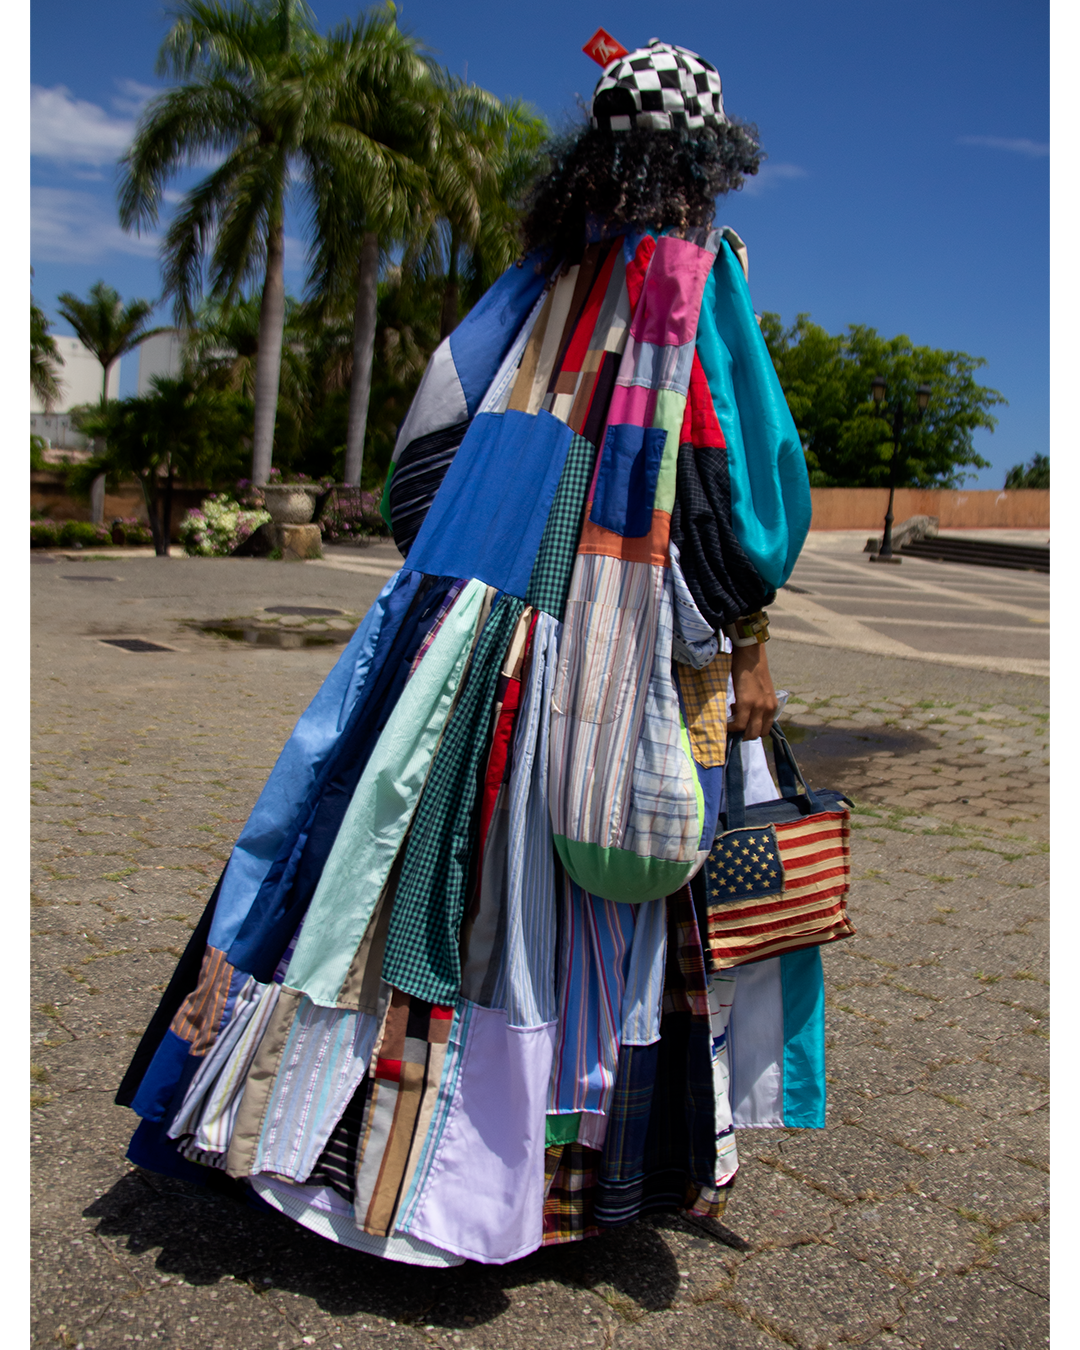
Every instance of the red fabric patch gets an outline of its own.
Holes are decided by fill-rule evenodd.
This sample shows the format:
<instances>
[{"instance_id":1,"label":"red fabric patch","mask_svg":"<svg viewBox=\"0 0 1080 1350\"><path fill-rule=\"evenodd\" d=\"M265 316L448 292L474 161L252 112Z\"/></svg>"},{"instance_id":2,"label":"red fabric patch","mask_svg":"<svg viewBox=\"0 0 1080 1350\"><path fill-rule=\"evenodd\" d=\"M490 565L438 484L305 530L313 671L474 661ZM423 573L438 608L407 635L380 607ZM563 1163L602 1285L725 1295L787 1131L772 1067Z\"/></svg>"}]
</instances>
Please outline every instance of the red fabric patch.
<instances>
[{"instance_id":1,"label":"red fabric patch","mask_svg":"<svg viewBox=\"0 0 1080 1350\"><path fill-rule=\"evenodd\" d=\"M452 1020L455 1010L451 1007L447 1007L436 1005L432 1005L430 1016L433 1020Z\"/></svg>"},{"instance_id":2,"label":"red fabric patch","mask_svg":"<svg viewBox=\"0 0 1080 1350\"><path fill-rule=\"evenodd\" d=\"M375 1078L387 1081L400 1082L401 1077L402 1061L379 1058L376 1067Z\"/></svg>"},{"instance_id":3,"label":"red fabric patch","mask_svg":"<svg viewBox=\"0 0 1080 1350\"><path fill-rule=\"evenodd\" d=\"M726 443L716 415L708 382L695 349L692 365L688 395L679 444L691 444L696 448L726 448Z\"/></svg>"},{"instance_id":4,"label":"red fabric patch","mask_svg":"<svg viewBox=\"0 0 1080 1350\"><path fill-rule=\"evenodd\" d=\"M633 258L626 268L626 281L631 313L635 311L643 288L644 280L656 246L656 240L647 234L640 242Z\"/></svg>"},{"instance_id":5,"label":"red fabric patch","mask_svg":"<svg viewBox=\"0 0 1080 1350\"><path fill-rule=\"evenodd\" d=\"M562 371L576 373L581 371L589 348L615 263L618 249L618 245L610 249L598 275L595 279L581 317L576 326L561 367Z\"/></svg>"},{"instance_id":6,"label":"red fabric patch","mask_svg":"<svg viewBox=\"0 0 1080 1350\"><path fill-rule=\"evenodd\" d=\"M628 54L628 50L601 27L582 49L585 54L598 63L601 67L605 67L618 58Z\"/></svg>"}]
</instances>

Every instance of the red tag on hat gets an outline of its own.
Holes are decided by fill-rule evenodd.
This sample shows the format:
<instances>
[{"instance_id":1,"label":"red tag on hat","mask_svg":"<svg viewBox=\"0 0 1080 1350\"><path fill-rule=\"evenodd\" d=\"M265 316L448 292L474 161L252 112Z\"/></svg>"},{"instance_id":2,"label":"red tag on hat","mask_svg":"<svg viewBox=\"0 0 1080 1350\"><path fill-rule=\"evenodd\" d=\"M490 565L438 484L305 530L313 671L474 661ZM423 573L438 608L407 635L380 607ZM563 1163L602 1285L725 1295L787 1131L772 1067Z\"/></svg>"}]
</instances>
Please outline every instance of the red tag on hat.
<instances>
[{"instance_id":1,"label":"red tag on hat","mask_svg":"<svg viewBox=\"0 0 1080 1350\"><path fill-rule=\"evenodd\" d=\"M601 27L581 50L602 67L606 67L615 60L628 54L628 50Z\"/></svg>"}]
</instances>

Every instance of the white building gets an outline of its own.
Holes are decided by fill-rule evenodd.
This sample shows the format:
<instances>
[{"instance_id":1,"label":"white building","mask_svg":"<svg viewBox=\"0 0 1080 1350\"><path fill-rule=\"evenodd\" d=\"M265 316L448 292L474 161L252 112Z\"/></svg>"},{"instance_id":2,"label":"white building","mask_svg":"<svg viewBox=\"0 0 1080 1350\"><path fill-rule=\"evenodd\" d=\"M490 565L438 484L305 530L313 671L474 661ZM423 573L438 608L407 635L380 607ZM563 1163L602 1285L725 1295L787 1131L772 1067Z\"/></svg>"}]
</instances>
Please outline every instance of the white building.
<instances>
[{"instance_id":1,"label":"white building","mask_svg":"<svg viewBox=\"0 0 1080 1350\"><path fill-rule=\"evenodd\" d=\"M140 397L151 392L150 381L155 376L162 375L175 378L182 371L183 339L180 330L173 328L149 337L139 345L139 359L137 392Z\"/></svg>"},{"instance_id":2,"label":"white building","mask_svg":"<svg viewBox=\"0 0 1080 1350\"><path fill-rule=\"evenodd\" d=\"M53 408L53 414L65 414L78 405L99 402L102 390L103 371L99 360L74 336L54 335L62 366L57 373L60 396ZM111 400L119 396L120 362L115 361L109 373L108 395ZM35 395L31 392L31 414L44 414L44 407Z\"/></svg>"}]
</instances>

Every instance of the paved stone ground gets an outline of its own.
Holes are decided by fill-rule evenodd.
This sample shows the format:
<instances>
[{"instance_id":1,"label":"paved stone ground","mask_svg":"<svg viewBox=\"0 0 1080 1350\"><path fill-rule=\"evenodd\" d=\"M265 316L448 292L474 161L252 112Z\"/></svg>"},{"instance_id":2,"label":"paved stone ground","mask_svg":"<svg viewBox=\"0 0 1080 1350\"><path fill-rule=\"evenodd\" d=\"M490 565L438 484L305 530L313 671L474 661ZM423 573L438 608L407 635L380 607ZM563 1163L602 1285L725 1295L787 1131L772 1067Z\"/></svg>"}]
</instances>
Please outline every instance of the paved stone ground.
<instances>
[{"instance_id":1,"label":"paved stone ground","mask_svg":"<svg viewBox=\"0 0 1080 1350\"><path fill-rule=\"evenodd\" d=\"M197 635L179 620L248 615L278 602L365 610L392 560L373 550L358 567L207 560L67 561L34 568L33 809L33 1345L98 1350L141 1342L195 1350L316 1346L506 1350L578 1347L897 1347L1037 1347L1047 1344L1047 1167L1046 682L1038 678L778 641L769 646L776 682L792 691L787 721L812 782L845 788L856 800L851 911L859 935L825 952L830 1099L826 1130L741 1132L743 1168L718 1237L670 1216L502 1267L420 1272L351 1253L231 1197L138 1172L123 1157L135 1117L111 1103L117 1082L280 745L335 658L333 649L273 650ZM142 635L178 650L137 655L101 645L100 634ZM99 574L116 582L65 581Z\"/></svg>"}]
</instances>

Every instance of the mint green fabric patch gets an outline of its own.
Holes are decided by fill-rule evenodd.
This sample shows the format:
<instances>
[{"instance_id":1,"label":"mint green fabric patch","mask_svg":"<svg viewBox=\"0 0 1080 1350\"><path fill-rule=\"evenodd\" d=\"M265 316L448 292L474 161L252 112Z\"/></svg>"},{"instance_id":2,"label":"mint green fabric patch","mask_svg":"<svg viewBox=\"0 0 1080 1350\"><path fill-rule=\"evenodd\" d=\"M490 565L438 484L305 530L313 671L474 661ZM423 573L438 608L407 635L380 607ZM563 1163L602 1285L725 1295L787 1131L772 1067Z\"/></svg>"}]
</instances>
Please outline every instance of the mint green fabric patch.
<instances>
[{"instance_id":1,"label":"mint green fabric patch","mask_svg":"<svg viewBox=\"0 0 1080 1350\"><path fill-rule=\"evenodd\" d=\"M662 389L658 391L652 427L666 429L667 437L658 477L654 503L655 510L671 513L675 504L677 466L679 442L688 395L672 390Z\"/></svg>"},{"instance_id":2,"label":"mint green fabric patch","mask_svg":"<svg viewBox=\"0 0 1080 1350\"><path fill-rule=\"evenodd\" d=\"M487 588L475 579L464 588L404 689L360 778L306 916L286 977L290 986L303 991L319 1006L333 1007L406 834L470 656Z\"/></svg>"},{"instance_id":3,"label":"mint green fabric patch","mask_svg":"<svg viewBox=\"0 0 1080 1350\"><path fill-rule=\"evenodd\" d=\"M563 866L576 883L591 894L614 902L638 904L666 896L680 889L688 880L697 865L697 858L689 862L676 862L649 856L641 856L627 850L567 839L555 833L553 839Z\"/></svg>"}]
</instances>

